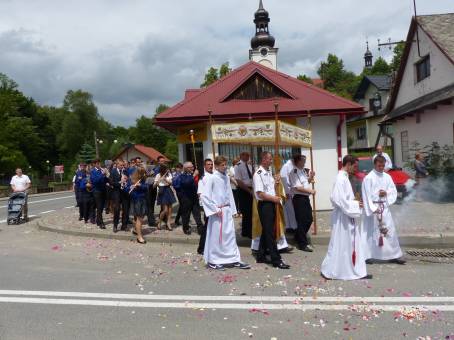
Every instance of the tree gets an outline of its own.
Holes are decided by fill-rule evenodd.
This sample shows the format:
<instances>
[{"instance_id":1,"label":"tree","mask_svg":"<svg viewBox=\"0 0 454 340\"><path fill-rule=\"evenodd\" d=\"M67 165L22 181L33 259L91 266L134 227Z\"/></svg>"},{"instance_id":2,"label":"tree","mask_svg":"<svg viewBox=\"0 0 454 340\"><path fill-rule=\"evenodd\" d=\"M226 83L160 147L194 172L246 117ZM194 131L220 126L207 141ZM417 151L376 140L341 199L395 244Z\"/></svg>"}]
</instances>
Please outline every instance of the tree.
<instances>
[{"instance_id":1,"label":"tree","mask_svg":"<svg viewBox=\"0 0 454 340\"><path fill-rule=\"evenodd\" d=\"M163 112L169 108L171 108L168 105L164 104L158 104L160 105L156 108L155 113L158 114L162 113Z\"/></svg>"},{"instance_id":2,"label":"tree","mask_svg":"<svg viewBox=\"0 0 454 340\"><path fill-rule=\"evenodd\" d=\"M226 63L222 64L219 70L219 79L225 76L229 73L230 73L232 69L229 66L229 62L224 62Z\"/></svg>"},{"instance_id":3,"label":"tree","mask_svg":"<svg viewBox=\"0 0 454 340\"><path fill-rule=\"evenodd\" d=\"M297 76L297 79L305 82L311 84L313 84L313 80L309 77L304 74L301 74Z\"/></svg>"},{"instance_id":4,"label":"tree","mask_svg":"<svg viewBox=\"0 0 454 340\"><path fill-rule=\"evenodd\" d=\"M359 81L358 77L352 72L345 70L344 66L343 61L333 54L329 54L326 61L322 62L317 72L322 80L324 81L324 88L329 91L346 98L351 99L355 92L358 85Z\"/></svg>"},{"instance_id":5,"label":"tree","mask_svg":"<svg viewBox=\"0 0 454 340\"><path fill-rule=\"evenodd\" d=\"M168 139L175 137L165 130L158 127L154 125L152 119L142 116L136 120L136 126L131 128L130 130L133 141L137 144L143 144L154 148L163 153L165 149L166 145Z\"/></svg>"},{"instance_id":6,"label":"tree","mask_svg":"<svg viewBox=\"0 0 454 340\"><path fill-rule=\"evenodd\" d=\"M387 62L381 57L379 57L375 62L371 70L372 71L372 75L386 75L390 74L391 70L391 69Z\"/></svg>"},{"instance_id":7,"label":"tree","mask_svg":"<svg viewBox=\"0 0 454 340\"><path fill-rule=\"evenodd\" d=\"M78 161L85 162L83 163L88 163L95 159L95 153L96 155L95 149L92 144L84 143L81 147L80 151L78 153L77 157Z\"/></svg>"},{"instance_id":8,"label":"tree","mask_svg":"<svg viewBox=\"0 0 454 340\"><path fill-rule=\"evenodd\" d=\"M403 54L405 47L405 42L401 41L403 42L399 42L394 48L393 51L394 55L390 64L391 71L396 72L399 70L400 64Z\"/></svg>"},{"instance_id":9,"label":"tree","mask_svg":"<svg viewBox=\"0 0 454 340\"><path fill-rule=\"evenodd\" d=\"M168 159L169 158L172 162L177 162L178 160L178 144L176 140L177 139L168 139L165 146L164 153Z\"/></svg>"},{"instance_id":10,"label":"tree","mask_svg":"<svg viewBox=\"0 0 454 340\"><path fill-rule=\"evenodd\" d=\"M73 112L76 116L80 123L81 129L79 132L82 139L87 140L93 136L93 131L96 131L98 128L100 118L98 114L98 110L95 104L94 104L92 95L86 91L80 90L72 91L74 90L69 90L66 95L63 102L63 107L66 111Z\"/></svg>"},{"instance_id":11,"label":"tree","mask_svg":"<svg viewBox=\"0 0 454 340\"><path fill-rule=\"evenodd\" d=\"M204 81L201 85L201 88L207 87L219 79L218 73L218 69L214 68L215 67L210 67L206 74L205 73Z\"/></svg>"}]
</instances>

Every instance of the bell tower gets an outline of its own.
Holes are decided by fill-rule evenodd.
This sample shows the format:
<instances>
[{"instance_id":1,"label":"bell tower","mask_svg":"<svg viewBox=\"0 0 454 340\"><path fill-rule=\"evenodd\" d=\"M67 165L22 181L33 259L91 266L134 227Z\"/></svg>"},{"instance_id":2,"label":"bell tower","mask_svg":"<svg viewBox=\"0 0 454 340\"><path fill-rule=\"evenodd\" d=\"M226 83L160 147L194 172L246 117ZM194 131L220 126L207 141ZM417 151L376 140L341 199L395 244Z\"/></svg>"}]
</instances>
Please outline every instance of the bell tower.
<instances>
[{"instance_id":1,"label":"bell tower","mask_svg":"<svg viewBox=\"0 0 454 340\"><path fill-rule=\"evenodd\" d=\"M254 22L256 26L255 36L251 40L251 48L249 51L249 59L259 63L272 69L277 70L277 56L278 48L274 48L275 42L275 38L269 33L269 24L270 20L268 11L264 9L262 0L260 0L259 7L255 14Z\"/></svg>"},{"instance_id":2,"label":"bell tower","mask_svg":"<svg viewBox=\"0 0 454 340\"><path fill-rule=\"evenodd\" d=\"M368 42L366 42L367 48L367 49L364 55L365 63L365 68L367 69L371 69L373 64L373 56L370 50L369 49Z\"/></svg>"}]
</instances>

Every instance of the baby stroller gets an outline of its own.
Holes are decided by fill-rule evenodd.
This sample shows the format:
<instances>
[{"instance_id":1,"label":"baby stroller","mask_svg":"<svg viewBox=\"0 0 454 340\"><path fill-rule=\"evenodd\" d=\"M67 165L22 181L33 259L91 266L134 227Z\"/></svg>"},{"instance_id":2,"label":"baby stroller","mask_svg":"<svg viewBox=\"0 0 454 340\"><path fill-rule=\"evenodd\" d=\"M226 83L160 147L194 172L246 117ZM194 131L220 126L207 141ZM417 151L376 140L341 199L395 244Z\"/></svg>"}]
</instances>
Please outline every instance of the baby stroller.
<instances>
[{"instance_id":1,"label":"baby stroller","mask_svg":"<svg viewBox=\"0 0 454 340\"><path fill-rule=\"evenodd\" d=\"M13 224L19 224L24 221L28 221L28 216L24 213L24 209L26 202L27 198L27 194L24 192L16 192L11 194L8 201L8 210L7 223L8 225Z\"/></svg>"}]
</instances>

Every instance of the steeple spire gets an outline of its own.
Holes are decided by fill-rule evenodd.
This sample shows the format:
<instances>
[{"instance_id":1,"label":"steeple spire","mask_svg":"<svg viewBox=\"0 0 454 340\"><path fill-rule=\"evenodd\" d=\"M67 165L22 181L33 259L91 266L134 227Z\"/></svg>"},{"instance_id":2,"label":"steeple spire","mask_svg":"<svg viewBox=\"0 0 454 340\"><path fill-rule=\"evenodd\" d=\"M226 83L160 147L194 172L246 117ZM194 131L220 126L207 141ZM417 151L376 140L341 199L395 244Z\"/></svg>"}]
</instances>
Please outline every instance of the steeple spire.
<instances>
[{"instance_id":1,"label":"steeple spire","mask_svg":"<svg viewBox=\"0 0 454 340\"><path fill-rule=\"evenodd\" d=\"M256 32L255 36L251 40L251 45L252 49L257 48L260 46L269 47L274 47L275 40L273 36L270 35L269 30L269 24L270 20L268 11L264 10L263 2L264 1L260 0L258 9L255 13L254 18L254 22L256 26Z\"/></svg>"},{"instance_id":2,"label":"steeple spire","mask_svg":"<svg viewBox=\"0 0 454 340\"><path fill-rule=\"evenodd\" d=\"M366 51L364 55L365 63L365 68L372 68L373 55L372 54L370 50L369 51L368 41L366 41L366 45L367 47Z\"/></svg>"}]
</instances>

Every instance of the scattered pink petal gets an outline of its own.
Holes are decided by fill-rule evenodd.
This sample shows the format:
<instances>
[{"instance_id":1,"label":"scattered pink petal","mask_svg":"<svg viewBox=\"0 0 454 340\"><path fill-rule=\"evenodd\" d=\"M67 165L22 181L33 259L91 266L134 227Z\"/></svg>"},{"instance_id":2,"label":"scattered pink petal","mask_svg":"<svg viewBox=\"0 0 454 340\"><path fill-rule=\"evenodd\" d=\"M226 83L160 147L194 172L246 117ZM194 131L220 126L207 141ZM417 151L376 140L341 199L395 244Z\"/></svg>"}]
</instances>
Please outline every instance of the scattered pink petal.
<instances>
[{"instance_id":1,"label":"scattered pink petal","mask_svg":"<svg viewBox=\"0 0 454 340\"><path fill-rule=\"evenodd\" d=\"M55 251L57 251L61 250L61 247L57 245L54 245L51 249Z\"/></svg>"}]
</instances>

